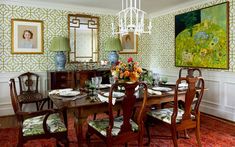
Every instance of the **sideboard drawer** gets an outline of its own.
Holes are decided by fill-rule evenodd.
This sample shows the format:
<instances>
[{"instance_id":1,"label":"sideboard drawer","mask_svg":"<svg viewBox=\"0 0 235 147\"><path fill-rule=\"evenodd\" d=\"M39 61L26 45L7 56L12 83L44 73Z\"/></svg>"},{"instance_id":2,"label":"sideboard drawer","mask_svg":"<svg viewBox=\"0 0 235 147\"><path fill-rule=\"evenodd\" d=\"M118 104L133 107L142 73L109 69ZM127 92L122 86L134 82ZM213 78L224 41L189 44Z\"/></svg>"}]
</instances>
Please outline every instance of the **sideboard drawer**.
<instances>
[{"instance_id":1,"label":"sideboard drawer","mask_svg":"<svg viewBox=\"0 0 235 147\"><path fill-rule=\"evenodd\" d=\"M57 84L53 85L53 89L57 89L70 88L74 88L75 87L74 82L75 81L59 81L61 82L57 82L55 83Z\"/></svg>"},{"instance_id":2,"label":"sideboard drawer","mask_svg":"<svg viewBox=\"0 0 235 147\"><path fill-rule=\"evenodd\" d=\"M49 71L48 74L48 88L49 90L65 88L74 88L76 87L75 72L73 71Z\"/></svg>"}]
</instances>

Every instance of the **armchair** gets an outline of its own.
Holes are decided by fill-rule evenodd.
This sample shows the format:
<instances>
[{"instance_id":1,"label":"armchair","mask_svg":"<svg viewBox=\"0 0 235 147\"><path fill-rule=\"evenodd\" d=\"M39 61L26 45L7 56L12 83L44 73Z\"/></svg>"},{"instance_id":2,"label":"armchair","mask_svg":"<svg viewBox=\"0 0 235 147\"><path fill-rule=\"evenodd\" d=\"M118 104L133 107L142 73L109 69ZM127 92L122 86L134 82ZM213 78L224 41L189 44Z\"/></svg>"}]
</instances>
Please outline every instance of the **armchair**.
<instances>
[{"instance_id":1,"label":"armchair","mask_svg":"<svg viewBox=\"0 0 235 147\"><path fill-rule=\"evenodd\" d=\"M10 79L9 83L10 89L11 102L12 102L13 109L17 118L17 121L19 129L18 142L17 146L19 147L23 147L23 144L27 142L28 140L39 139L47 139L51 137L52 137L56 138L58 142L61 141L66 146L68 146L67 129L67 116L66 111L65 109L61 110L57 110L53 109L49 110L42 110L35 112L25 112L21 111L19 99L18 98L14 79ZM43 103L40 107L41 108L43 107Z\"/></svg>"}]
</instances>

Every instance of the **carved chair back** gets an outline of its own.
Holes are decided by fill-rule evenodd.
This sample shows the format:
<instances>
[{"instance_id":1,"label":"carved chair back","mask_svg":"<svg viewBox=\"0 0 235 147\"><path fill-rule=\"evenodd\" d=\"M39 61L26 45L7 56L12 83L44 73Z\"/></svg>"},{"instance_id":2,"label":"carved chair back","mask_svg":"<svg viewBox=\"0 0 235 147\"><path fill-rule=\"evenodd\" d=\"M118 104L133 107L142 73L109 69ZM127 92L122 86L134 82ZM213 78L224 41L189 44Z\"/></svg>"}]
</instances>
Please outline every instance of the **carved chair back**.
<instances>
[{"instance_id":1,"label":"carved chair back","mask_svg":"<svg viewBox=\"0 0 235 147\"><path fill-rule=\"evenodd\" d=\"M27 72L25 73L24 73L19 76L18 76L20 87L20 94L24 93L25 92L33 92L38 93L39 76L40 75L34 74L36 73Z\"/></svg>"},{"instance_id":2,"label":"carved chair back","mask_svg":"<svg viewBox=\"0 0 235 147\"><path fill-rule=\"evenodd\" d=\"M111 135L111 131L113 127L114 117L114 113L113 115L114 110L114 106L112 104L112 97L114 90L115 90L119 87L117 86L124 87L125 89L125 95L123 98L121 107L123 112L123 123L120 130L119 134L123 134L129 132L133 132L132 129L130 122L130 119L132 119L133 114L135 107L135 103L137 99L135 92L136 93L137 93L139 87L143 88L143 102L139 109L139 110L135 118L136 118L136 122L141 132L143 127L143 123L144 109L146 104L147 98L147 86L145 83L139 82L134 83L130 84L126 83L117 83L113 84L110 90L109 95L109 135Z\"/></svg>"},{"instance_id":3,"label":"carved chair back","mask_svg":"<svg viewBox=\"0 0 235 147\"><path fill-rule=\"evenodd\" d=\"M183 77L179 78L176 82L176 86L174 98L174 105L172 117L171 122L172 124L176 124L176 116L177 118L178 110L178 91L179 85L182 81L186 81L187 84L188 82L188 88L185 95L185 99L183 107L184 113L182 118L181 123L177 124L178 125L183 128L186 129L191 127L193 127L188 124L193 124L193 120L192 119L198 119L199 116L200 118L199 106L201 102L202 97L204 92L204 81L202 77L191 77L187 76L189 77ZM193 110L192 108L193 100L197 92L198 94L198 99L195 104ZM197 82L201 82L200 87L197 87L196 84ZM190 115L194 115L194 118L192 116ZM189 125L186 125L187 124Z\"/></svg>"}]
</instances>

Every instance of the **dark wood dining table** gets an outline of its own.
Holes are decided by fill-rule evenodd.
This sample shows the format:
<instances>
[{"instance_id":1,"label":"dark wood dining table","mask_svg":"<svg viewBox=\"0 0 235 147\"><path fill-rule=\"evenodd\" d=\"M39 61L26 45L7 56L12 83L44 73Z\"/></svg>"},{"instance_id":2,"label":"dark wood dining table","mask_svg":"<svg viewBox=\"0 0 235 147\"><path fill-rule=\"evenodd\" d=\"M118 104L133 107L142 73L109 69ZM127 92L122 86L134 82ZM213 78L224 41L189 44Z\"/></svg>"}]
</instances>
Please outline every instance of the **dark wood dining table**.
<instances>
[{"instance_id":1,"label":"dark wood dining table","mask_svg":"<svg viewBox=\"0 0 235 147\"><path fill-rule=\"evenodd\" d=\"M54 104L57 108L65 108L70 112L72 111L74 115L75 120L74 122L74 126L76 130L77 139L78 141L78 145L82 146L83 140L84 142L83 133L83 126L87 120L88 116L93 114L96 113L103 113L108 111L108 103L99 101L95 99L94 101L94 96L89 96L85 93L81 93L85 95L78 95L78 98L74 97L70 98L65 98L61 96L54 94L49 95L50 98ZM174 87L171 87L173 91L166 92L162 92L162 94L160 95L148 94L147 103L147 107L150 106L157 104L162 104L162 103L174 101ZM136 106L139 106L142 102L142 96L141 91L140 89L138 96L140 98L137 98ZM178 93L178 100L184 100L184 97L185 91L182 91ZM117 99L115 104L114 107L119 108L122 100L121 99Z\"/></svg>"}]
</instances>

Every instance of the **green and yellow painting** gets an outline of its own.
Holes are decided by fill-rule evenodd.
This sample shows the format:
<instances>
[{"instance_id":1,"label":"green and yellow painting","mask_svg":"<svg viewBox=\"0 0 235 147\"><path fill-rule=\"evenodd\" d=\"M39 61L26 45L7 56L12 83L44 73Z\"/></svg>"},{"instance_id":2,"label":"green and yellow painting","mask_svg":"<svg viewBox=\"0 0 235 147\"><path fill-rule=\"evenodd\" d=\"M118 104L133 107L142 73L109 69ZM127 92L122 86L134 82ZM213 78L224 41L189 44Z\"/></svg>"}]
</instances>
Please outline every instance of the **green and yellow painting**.
<instances>
[{"instance_id":1,"label":"green and yellow painting","mask_svg":"<svg viewBox=\"0 0 235 147\"><path fill-rule=\"evenodd\" d=\"M228 34L227 30L228 25L227 3L223 3L214 6L178 15L175 16L175 48L176 46L175 55L175 65L178 67L194 67L209 68L213 68L228 69Z\"/></svg>"}]
</instances>

